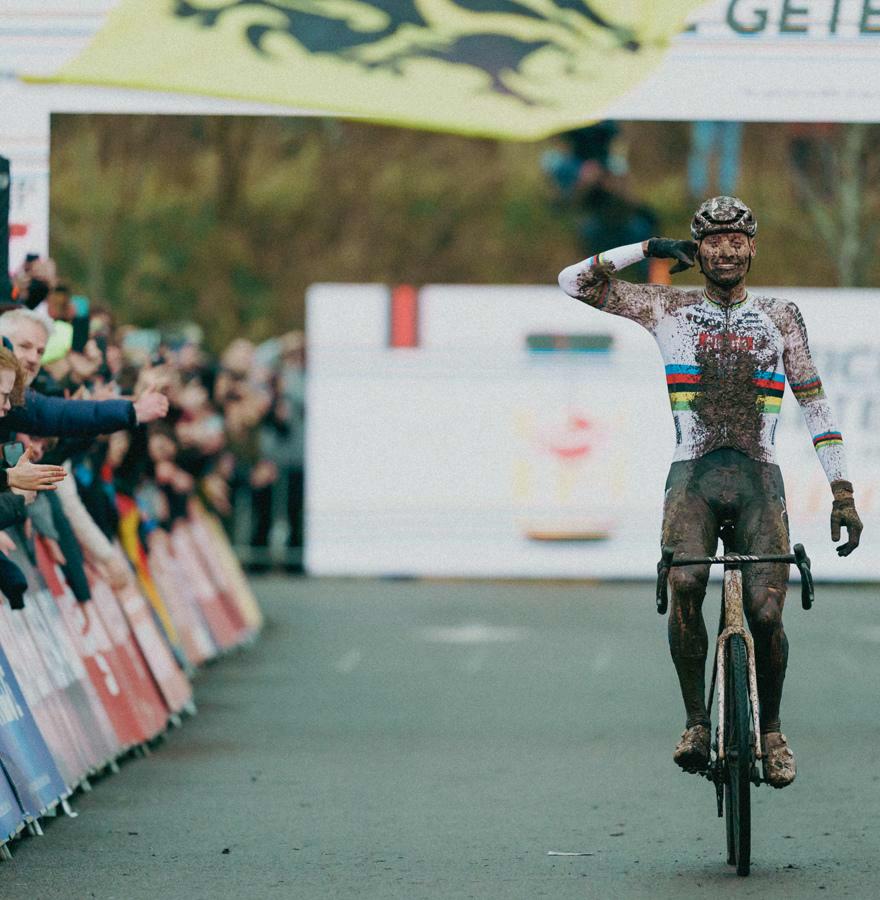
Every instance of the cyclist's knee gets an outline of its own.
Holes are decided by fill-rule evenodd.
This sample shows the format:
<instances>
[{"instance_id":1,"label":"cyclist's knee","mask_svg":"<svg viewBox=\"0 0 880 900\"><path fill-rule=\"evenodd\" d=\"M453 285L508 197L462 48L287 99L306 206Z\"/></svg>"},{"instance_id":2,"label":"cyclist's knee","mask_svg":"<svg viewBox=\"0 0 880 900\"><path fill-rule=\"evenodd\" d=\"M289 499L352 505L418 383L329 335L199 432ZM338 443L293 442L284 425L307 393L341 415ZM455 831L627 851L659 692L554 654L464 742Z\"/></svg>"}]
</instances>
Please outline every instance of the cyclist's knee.
<instances>
[{"instance_id":1,"label":"cyclist's knee","mask_svg":"<svg viewBox=\"0 0 880 900\"><path fill-rule=\"evenodd\" d=\"M773 587L764 587L753 592L747 610L747 616L751 630L755 633L770 634L782 628L782 615L784 591Z\"/></svg>"},{"instance_id":2,"label":"cyclist's knee","mask_svg":"<svg viewBox=\"0 0 880 900\"><path fill-rule=\"evenodd\" d=\"M687 567L673 568L670 573L670 586L672 590L673 597L680 606L686 607L695 606L699 608L705 595L709 575L708 567Z\"/></svg>"}]
</instances>

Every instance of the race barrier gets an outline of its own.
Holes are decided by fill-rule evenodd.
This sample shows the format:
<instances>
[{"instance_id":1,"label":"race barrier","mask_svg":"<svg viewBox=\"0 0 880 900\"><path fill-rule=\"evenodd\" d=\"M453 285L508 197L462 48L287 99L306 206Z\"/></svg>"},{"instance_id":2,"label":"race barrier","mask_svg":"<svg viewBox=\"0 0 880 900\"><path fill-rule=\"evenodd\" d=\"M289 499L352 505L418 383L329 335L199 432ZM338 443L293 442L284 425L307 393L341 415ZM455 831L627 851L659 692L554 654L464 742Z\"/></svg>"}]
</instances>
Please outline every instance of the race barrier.
<instances>
[{"instance_id":1,"label":"race barrier","mask_svg":"<svg viewBox=\"0 0 880 900\"><path fill-rule=\"evenodd\" d=\"M46 539L17 527L5 532L16 545L6 555L24 571L28 586L21 605L0 601L0 858L11 857L9 842L24 832L42 834L41 819L62 811L75 816L68 799L78 790L89 791L94 776L117 771L120 758L143 749L195 709L190 678L197 666L254 640L262 626L262 615L219 522L194 498L186 519L177 520L168 532L156 527L144 544L136 529L137 509L120 498L120 508L134 530L123 527L111 553L131 573L125 584L113 586L85 552L90 599L78 601Z\"/></svg>"}]
</instances>

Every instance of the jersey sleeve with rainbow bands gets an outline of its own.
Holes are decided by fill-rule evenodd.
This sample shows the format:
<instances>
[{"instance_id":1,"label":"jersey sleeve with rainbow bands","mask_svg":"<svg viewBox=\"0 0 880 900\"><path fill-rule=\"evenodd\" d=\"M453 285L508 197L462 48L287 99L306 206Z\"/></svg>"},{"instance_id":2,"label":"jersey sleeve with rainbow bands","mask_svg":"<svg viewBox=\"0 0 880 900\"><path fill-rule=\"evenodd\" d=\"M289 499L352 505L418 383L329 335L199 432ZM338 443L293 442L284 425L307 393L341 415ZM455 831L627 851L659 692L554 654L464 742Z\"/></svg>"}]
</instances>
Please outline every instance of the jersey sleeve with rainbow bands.
<instances>
[{"instance_id":1,"label":"jersey sleeve with rainbow bands","mask_svg":"<svg viewBox=\"0 0 880 900\"><path fill-rule=\"evenodd\" d=\"M664 313L662 286L633 284L613 278L611 274L646 258L640 244L632 244L601 253L566 268L559 274L558 283L565 293L599 310L631 319L651 332Z\"/></svg>"},{"instance_id":2,"label":"jersey sleeve with rainbow bands","mask_svg":"<svg viewBox=\"0 0 880 900\"><path fill-rule=\"evenodd\" d=\"M821 464L829 481L848 480L846 458L842 436L834 421L832 411L810 353L805 323L795 303L785 303L779 325L784 339L783 361L790 386L800 406Z\"/></svg>"}]
</instances>

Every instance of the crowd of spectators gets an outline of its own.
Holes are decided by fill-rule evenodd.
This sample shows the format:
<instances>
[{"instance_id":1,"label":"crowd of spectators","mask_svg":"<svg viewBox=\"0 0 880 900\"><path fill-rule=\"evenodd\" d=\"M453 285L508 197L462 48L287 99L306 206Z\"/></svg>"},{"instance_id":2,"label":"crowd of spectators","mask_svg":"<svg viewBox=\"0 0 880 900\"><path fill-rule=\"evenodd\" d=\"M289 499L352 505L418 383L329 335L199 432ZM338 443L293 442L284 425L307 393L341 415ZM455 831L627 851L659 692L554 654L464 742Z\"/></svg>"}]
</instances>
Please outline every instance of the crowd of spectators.
<instances>
[{"instance_id":1,"label":"crowd of spectators","mask_svg":"<svg viewBox=\"0 0 880 900\"><path fill-rule=\"evenodd\" d=\"M224 522L235 543L244 545L244 562L257 569L280 563L290 571L301 571L303 486L304 344L302 332L292 332L258 346L240 337L215 360L202 347L202 330L190 322L164 331L136 328L118 319L112 310L73 293L58 273L52 259L31 255L13 276L12 296L0 303L0 335L20 366L23 391L0 421L0 441L21 441L30 448L20 466L33 466L37 461L65 467L90 514L110 538L118 527L118 493L135 500L145 528L170 528L177 517L185 516L189 496L196 496ZM44 504L39 499L27 507L33 527L57 543L58 537L38 511Z\"/></svg>"},{"instance_id":2,"label":"crowd of spectators","mask_svg":"<svg viewBox=\"0 0 880 900\"><path fill-rule=\"evenodd\" d=\"M0 296L0 859L10 858L9 842L26 831L41 834L40 820L71 809L67 801L94 778L118 770L118 761L148 748L195 710L191 677L200 665L256 640L264 619L219 519L237 520L233 496L245 486L256 510L274 506L283 482L285 503L293 491L297 457L288 453L302 424L301 382L291 370L302 366L302 336L289 335L259 347L237 340L215 364L201 346L197 327L189 325L164 332L134 328L118 321L110 309L94 306L63 284L51 259L30 256ZM267 529L256 516L253 525L257 538ZM299 420L291 404L299 397Z\"/></svg>"}]
</instances>

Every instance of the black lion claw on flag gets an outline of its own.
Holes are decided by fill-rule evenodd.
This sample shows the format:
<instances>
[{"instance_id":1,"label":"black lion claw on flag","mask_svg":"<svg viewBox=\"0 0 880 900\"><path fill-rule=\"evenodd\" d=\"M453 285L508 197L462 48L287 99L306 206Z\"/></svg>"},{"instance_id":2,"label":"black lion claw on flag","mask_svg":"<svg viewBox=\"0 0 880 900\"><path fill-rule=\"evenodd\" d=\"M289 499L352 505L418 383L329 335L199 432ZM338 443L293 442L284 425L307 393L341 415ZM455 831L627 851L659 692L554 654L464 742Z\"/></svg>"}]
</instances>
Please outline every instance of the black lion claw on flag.
<instances>
[{"instance_id":1,"label":"black lion claw on flag","mask_svg":"<svg viewBox=\"0 0 880 900\"><path fill-rule=\"evenodd\" d=\"M570 59L574 71L575 52L572 48L572 35L592 29L603 30L618 48L635 53L641 46L630 29L612 23L583 0L519 0L446 0L429 4L415 0L288 0L233 0L212 4L190 0L177 0L174 13L178 18L194 18L203 28L215 28L223 17L235 13L242 21L247 42L258 54L267 55L266 38L277 34L292 40L310 53L331 55L359 64L368 70L383 69L401 75L406 62L419 59L432 59L480 70L488 77L488 90L531 105L533 101L510 84L510 77L520 74L532 54L551 46ZM540 37L522 39L523 23L539 26ZM424 7L431 7L433 17L426 12Z\"/></svg>"}]
</instances>

